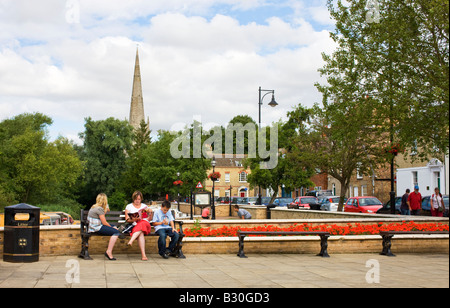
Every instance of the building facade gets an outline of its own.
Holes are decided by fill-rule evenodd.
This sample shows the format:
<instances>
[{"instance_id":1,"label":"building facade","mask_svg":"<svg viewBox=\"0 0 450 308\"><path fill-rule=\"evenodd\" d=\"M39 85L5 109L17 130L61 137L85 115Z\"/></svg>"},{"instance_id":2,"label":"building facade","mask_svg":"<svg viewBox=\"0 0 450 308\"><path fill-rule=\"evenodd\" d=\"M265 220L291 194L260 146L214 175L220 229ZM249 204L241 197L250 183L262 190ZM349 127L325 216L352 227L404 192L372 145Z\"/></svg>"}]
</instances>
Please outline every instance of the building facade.
<instances>
[{"instance_id":1,"label":"building facade","mask_svg":"<svg viewBox=\"0 0 450 308\"><path fill-rule=\"evenodd\" d=\"M244 168L242 163L245 158L239 158L236 154L231 158L216 158L216 163L215 172L219 172L221 175L220 179L214 183L214 196L217 197L252 197L257 196L254 189L250 189L250 185L247 181L247 177L251 172L250 168ZM208 178L205 183L205 189L212 192L213 190L213 182ZM207 174L209 174L213 171L211 167Z\"/></svg>"}]
</instances>

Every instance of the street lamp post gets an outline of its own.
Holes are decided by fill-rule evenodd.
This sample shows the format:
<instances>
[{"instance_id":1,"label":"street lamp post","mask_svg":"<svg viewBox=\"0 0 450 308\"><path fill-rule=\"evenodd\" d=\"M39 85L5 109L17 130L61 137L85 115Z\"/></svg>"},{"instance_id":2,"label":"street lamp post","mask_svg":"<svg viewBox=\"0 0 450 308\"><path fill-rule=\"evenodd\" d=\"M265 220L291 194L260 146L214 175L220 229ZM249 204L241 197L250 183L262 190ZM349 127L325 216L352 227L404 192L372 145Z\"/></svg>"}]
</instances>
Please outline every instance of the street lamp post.
<instances>
[{"instance_id":1,"label":"street lamp post","mask_svg":"<svg viewBox=\"0 0 450 308\"><path fill-rule=\"evenodd\" d=\"M232 185L230 185L229 190L229 195L230 193L229 200L229 216L232 216L232 210L231 205L232 195L231 191L232 193Z\"/></svg>"},{"instance_id":2,"label":"street lamp post","mask_svg":"<svg viewBox=\"0 0 450 308\"><path fill-rule=\"evenodd\" d=\"M261 106L263 105L263 101L265 97L269 94L272 94L272 99L270 103L268 105L274 108L279 105L278 104L275 100L275 90L265 90L260 87L259 88L259 103L258 101L259 109L259 129L261 129ZM259 185L259 189L258 198L256 204L261 206L262 202L262 193L261 188ZM263 95L261 94L266 93Z\"/></svg>"},{"instance_id":3,"label":"street lamp post","mask_svg":"<svg viewBox=\"0 0 450 308\"><path fill-rule=\"evenodd\" d=\"M215 212L215 179L211 179L213 180L212 195L212 220L214 220L216 219ZM215 172L216 162L214 155L213 158L211 162L211 164L213 168L213 173Z\"/></svg>"},{"instance_id":4,"label":"street lamp post","mask_svg":"<svg viewBox=\"0 0 450 308\"><path fill-rule=\"evenodd\" d=\"M178 211L180 210L179 205L180 207L180 189L181 183L179 179L180 177L180 172L177 172L177 181L178 185L177 183L178 189L177 188L178 197L178 201L177 199L178 203L177 209Z\"/></svg>"}]
</instances>

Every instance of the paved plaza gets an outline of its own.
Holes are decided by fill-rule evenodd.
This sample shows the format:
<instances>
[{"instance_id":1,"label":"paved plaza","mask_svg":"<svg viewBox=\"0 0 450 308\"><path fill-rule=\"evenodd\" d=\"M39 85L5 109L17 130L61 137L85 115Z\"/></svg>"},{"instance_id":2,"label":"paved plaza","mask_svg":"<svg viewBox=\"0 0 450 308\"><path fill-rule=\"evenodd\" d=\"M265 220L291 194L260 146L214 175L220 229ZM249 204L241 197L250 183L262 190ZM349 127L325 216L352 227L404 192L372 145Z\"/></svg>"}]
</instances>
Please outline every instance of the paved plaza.
<instances>
[{"instance_id":1,"label":"paved plaza","mask_svg":"<svg viewBox=\"0 0 450 308\"><path fill-rule=\"evenodd\" d=\"M7 263L0 260L0 288L49 288L53 287L82 288L114 288L118 287L147 288L310 288L394 287L429 288L449 287L449 258L448 254L432 255L411 255L405 254L394 257L387 257L374 254L333 255L329 258L323 258L312 255L281 254L277 255L268 254L256 255L249 254L247 259L241 259L234 255L188 255L186 259L164 259L157 255L149 255L149 261L141 261L138 255L116 255L117 261L107 261L104 256L94 255L92 261L82 260L74 256L41 257L39 262L25 264Z\"/></svg>"}]
</instances>

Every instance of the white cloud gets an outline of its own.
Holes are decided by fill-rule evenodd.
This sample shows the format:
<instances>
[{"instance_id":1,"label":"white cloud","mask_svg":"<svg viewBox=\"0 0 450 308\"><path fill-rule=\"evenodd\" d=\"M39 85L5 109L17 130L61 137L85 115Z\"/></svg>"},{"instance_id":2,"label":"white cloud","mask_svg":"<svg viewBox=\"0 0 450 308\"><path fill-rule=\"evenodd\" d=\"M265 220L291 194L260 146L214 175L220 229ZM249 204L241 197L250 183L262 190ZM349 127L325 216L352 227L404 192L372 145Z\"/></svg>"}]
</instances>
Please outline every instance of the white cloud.
<instances>
[{"instance_id":1,"label":"white cloud","mask_svg":"<svg viewBox=\"0 0 450 308\"><path fill-rule=\"evenodd\" d=\"M269 123L284 117L291 107L299 103L310 105L321 100L313 84L320 79L317 69L322 66L321 52L330 53L334 46L326 31L317 31L302 15L289 21L277 16L270 18L263 24L252 22L244 24L224 13L214 13L214 5L228 5L233 10L246 10L262 5L264 1L232 0L200 0L186 6L184 1L142 1L80 0L80 23L69 23L66 19L67 8L64 1L48 0L35 2L0 0L0 27L7 30L0 33L0 120L25 112L42 112L55 119L54 133L72 137L83 129L84 118L90 116L94 119L104 119L111 116L121 119L128 118L136 47L139 42L145 109L153 131L170 128L176 122L191 123L194 115L201 115L204 122L213 122L225 125L234 115L247 114L258 120L258 86L276 90L276 98L280 106L274 110L267 107L268 97L263 108L263 122ZM318 7L314 18L324 20L325 13ZM72 129L60 125L65 122L75 123Z\"/></svg>"}]
</instances>

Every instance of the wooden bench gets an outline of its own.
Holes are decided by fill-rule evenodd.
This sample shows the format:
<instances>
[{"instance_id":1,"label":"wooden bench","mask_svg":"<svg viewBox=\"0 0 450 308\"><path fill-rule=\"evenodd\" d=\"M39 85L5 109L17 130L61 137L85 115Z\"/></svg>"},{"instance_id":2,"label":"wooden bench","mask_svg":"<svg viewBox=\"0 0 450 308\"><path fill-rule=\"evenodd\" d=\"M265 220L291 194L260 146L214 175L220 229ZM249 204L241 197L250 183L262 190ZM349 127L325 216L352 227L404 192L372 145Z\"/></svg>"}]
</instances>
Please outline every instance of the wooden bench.
<instances>
[{"instance_id":1,"label":"wooden bench","mask_svg":"<svg viewBox=\"0 0 450 308\"><path fill-rule=\"evenodd\" d=\"M88 218L88 210L81 210L80 221L80 233L82 242L81 245L81 251L79 257L86 260L92 260L89 254L89 239L93 236L104 236L97 233L88 233L89 225ZM124 211L109 211L105 216L106 220L113 226L119 227L121 225L125 222L125 215ZM182 251L182 241L184 237L183 228L183 221L175 221L179 226L179 232L180 236L175 249L174 254L179 258L185 258L185 257ZM153 232L146 236L160 236ZM121 238L131 236L128 234L121 234Z\"/></svg>"},{"instance_id":2,"label":"wooden bench","mask_svg":"<svg viewBox=\"0 0 450 308\"><path fill-rule=\"evenodd\" d=\"M327 251L328 245L328 238L332 235L328 232L307 232L309 231L301 232L294 232L272 231L238 231L239 243L239 252L237 256L241 258L246 258L244 251L244 240L246 236L255 235L278 236L306 235L316 235L320 236L321 241L320 246L321 244L321 252L316 256L330 257Z\"/></svg>"},{"instance_id":3,"label":"wooden bench","mask_svg":"<svg viewBox=\"0 0 450 308\"><path fill-rule=\"evenodd\" d=\"M431 234L429 235L447 234L448 236L449 232L447 231L380 231L380 236L382 236L383 241L382 245L383 245L382 253L381 251L380 255L384 255L392 257L396 255L391 252L392 241L392 238L396 235L410 235Z\"/></svg>"}]
</instances>

